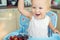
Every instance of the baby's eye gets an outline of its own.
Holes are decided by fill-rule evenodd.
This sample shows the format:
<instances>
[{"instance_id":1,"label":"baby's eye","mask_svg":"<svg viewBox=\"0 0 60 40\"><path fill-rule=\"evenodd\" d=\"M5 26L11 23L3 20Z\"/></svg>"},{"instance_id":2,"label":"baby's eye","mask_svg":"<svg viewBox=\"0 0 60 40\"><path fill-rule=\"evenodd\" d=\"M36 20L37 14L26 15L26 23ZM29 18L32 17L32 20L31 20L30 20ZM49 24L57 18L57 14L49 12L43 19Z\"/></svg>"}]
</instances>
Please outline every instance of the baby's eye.
<instances>
[{"instance_id":1,"label":"baby's eye","mask_svg":"<svg viewBox=\"0 0 60 40\"><path fill-rule=\"evenodd\" d=\"M37 7L32 7L35 9Z\"/></svg>"},{"instance_id":2,"label":"baby's eye","mask_svg":"<svg viewBox=\"0 0 60 40\"><path fill-rule=\"evenodd\" d=\"M44 9L41 7L39 7L39 9Z\"/></svg>"}]
</instances>

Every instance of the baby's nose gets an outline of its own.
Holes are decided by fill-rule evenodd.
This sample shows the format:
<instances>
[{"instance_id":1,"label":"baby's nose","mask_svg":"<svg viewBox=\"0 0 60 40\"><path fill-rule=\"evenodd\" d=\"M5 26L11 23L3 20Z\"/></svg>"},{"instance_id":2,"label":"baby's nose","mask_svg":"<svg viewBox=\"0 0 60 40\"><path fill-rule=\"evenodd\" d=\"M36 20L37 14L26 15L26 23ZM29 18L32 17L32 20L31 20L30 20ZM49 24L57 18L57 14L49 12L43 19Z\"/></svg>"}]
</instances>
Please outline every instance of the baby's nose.
<instances>
[{"instance_id":1,"label":"baby's nose","mask_svg":"<svg viewBox=\"0 0 60 40\"><path fill-rule=\"evenodd\" d=\"M39 12L41 11L38 9L36 9L37 14Z\"/></svg>"}]
</instances>

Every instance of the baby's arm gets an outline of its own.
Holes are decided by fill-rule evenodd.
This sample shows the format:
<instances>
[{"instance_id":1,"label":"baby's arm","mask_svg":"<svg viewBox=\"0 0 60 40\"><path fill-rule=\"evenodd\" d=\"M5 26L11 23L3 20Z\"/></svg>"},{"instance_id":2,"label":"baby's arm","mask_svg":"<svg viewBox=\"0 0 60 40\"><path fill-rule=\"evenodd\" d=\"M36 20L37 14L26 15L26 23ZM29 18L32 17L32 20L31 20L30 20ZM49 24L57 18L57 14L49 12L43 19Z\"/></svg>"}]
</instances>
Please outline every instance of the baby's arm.
<instances>
[{"instance_id":1,"label":"baby's arm","mask_svg":"<svg viewBox=\"0 0 60 40\"><path fill-rule=\"evenodd\" d=\"M60 32L55 28L54 27L50 21L49 26L52 30L55 34L56 33L60 34Z\"/></svg>"},{"instance_id":2,"label":"baby's arm","mask_svg":"<svg viewBox=\"0 0 60 40\"><path fill-rule=\"evenodd\" d=\"M30 18L31 18L32 14L26 10L24 8L24 0L19 0L18 3L18 10L24 15Z\"/></svg>"}]
</instances>

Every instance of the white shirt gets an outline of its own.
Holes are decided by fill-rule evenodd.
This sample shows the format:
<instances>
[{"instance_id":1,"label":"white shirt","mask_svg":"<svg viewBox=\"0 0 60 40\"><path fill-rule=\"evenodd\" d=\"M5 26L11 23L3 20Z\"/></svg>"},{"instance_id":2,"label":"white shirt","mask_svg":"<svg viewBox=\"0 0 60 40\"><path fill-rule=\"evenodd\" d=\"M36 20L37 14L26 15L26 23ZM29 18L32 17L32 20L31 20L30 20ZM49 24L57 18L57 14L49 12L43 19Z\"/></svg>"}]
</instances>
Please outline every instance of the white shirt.
<instances>
[{"instance_id":1,"label":"white shirt","mask_svg":"<svg viewBox=\"0 0 60 40\"><path fill-rule=\"evenodd\" d=\"M37 20L39 19L34 18L34 15L32 18L30 22L30 24L28 28L28 32L29 36L36 37L48 37L48 27L50 19L49 16L46 15L44 19Z\"/></svg>"}]
</instances>

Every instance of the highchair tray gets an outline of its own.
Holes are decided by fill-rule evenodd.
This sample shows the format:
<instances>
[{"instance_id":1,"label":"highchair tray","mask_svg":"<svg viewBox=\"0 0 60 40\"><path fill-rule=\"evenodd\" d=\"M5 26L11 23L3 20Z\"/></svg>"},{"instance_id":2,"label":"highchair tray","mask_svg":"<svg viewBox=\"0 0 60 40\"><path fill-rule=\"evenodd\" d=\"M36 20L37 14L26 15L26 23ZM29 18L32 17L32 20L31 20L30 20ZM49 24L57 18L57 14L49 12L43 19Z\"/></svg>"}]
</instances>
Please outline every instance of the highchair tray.
<instances>
[{"instance_id":1,"label":"highchair tray","mask_svg":"<svg viewBox=\"0 0 60 40\"><path fill-rule=\"evenodd\" d=\"M38 38L36 37L29 37L29 39L27 40L60 40L60 35L58 34L54 34L50 37L42 37L44 38L40 37Z\"/></svg>"}]
</instances>

